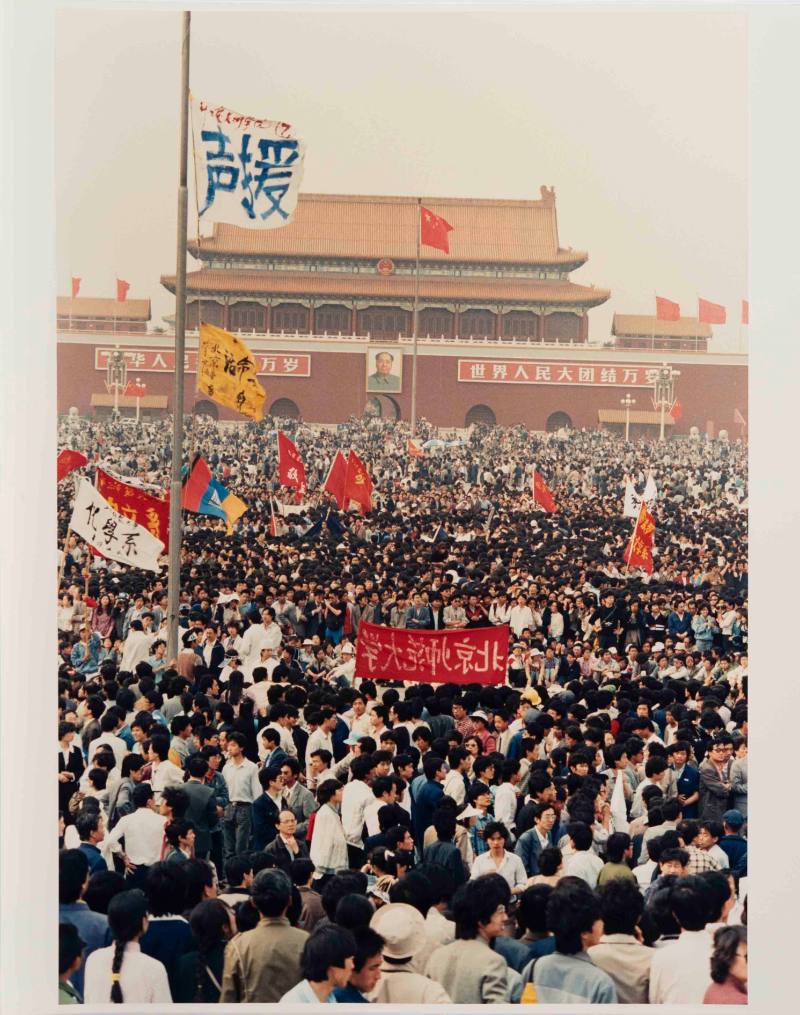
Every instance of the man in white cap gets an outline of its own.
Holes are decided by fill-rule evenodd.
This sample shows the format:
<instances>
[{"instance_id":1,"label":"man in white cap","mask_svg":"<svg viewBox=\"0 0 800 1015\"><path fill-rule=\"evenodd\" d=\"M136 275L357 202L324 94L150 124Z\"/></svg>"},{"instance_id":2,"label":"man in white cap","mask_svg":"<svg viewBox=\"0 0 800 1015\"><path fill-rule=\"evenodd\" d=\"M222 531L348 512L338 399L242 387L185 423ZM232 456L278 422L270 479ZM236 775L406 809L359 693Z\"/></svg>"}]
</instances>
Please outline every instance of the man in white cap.
<instances>
[{"instance_id":1,"label":"man in white cap","mask_svg":"<svg viewBox=\"0 0 800 1015\"><path fill-rule=\"evenodd\" d=\"M381 978L375 991L370 995L369 1000L379 1004L451 1004L451 999L440 984L428 977L413 971L411 967L413 956L424 946L426 939L426 926L424 917L415 907L404 903L391 903L378 909L370 922L370 927L383 938L384 942Z\"/></svg>"},{"instance_id":2,"label":"man in white cap","mask_svg":"<svg viewBox=\"0 0 800 1015\"><path fill-rule=\"evenodd\" d=\"M355 673L355 654L353 646L349 644L345 644L342 648L342 662L331 670L327 678L330 683L342 687L348 687L352 685Z\"/></svg>"}]
</instances>

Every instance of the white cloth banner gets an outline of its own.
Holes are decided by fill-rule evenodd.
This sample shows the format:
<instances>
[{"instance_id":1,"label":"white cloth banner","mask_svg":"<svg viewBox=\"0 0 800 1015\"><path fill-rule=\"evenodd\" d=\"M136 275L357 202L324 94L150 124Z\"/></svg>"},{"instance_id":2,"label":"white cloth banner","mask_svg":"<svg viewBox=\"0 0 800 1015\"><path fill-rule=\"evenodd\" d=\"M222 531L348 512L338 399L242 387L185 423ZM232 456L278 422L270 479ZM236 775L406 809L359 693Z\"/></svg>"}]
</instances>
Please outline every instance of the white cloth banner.
<instances>
[{"instance_id":1,"label":"white cloth banner","mask_svg":"<svg viewBox=\"0 0 800 1015\"><path fill-rule=\"evenodd\" d=\"M643 493L641 496L636 493L633 483L629 477L626 478L623 513L623 517L637 518L642 502L650 506L657 498L657 488L651 473L647 479Z\"/></svg>"},{"instance_id":2,"label":"white cloth banner","mask_svg":"<svg viewBox=\"0 0 800 1015\"><path fill-rule=\"evenodd\" d=\"M304 168L305 142L293 136L292 126L286 123L236 113L222 106L212 107L209 103L193 97L191 107L195 173L200 223L226 222L237 226L263 229L284 226L290 222L296 206Z\"/></svg>"},{"instance_id":3,"label":"white cloth banner","mask_svg":"<svg viewBox=\"0 0 800 1015\"><path fill-rule=\"evenodd\" d=\"M148 530L113 510L110 505L98 492L87 479L81 478L70 523L70 528L106 557L130 566L156 572L160 571L158 560L164 550L164 543L153 536Z\"/></svg>"}]
</instances>

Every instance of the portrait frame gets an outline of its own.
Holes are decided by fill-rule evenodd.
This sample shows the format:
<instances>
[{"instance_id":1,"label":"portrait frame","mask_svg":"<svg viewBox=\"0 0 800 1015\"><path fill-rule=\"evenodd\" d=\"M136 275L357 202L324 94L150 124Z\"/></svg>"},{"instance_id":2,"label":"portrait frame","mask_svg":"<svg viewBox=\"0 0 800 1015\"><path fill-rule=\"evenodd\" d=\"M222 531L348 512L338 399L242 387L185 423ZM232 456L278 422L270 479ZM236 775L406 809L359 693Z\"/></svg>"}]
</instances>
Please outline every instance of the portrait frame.
<instances>
[{"instance_id":1,"label":"portrait frame","mask_svg":"<svg viewBox=\"0 0 800 1015\"><path fill-rule=\"evenodd\" d=\"M366 357L365 391L370 394L401 394L403 390L403 350L397 346L384 345L371 347L367 350ZM379 357L388 355L391 359L391 366L387 376L387 383L383 384L379 379L378 361ZM385 364L385 359L380 362Z\"/></svg>"}]
</instances>

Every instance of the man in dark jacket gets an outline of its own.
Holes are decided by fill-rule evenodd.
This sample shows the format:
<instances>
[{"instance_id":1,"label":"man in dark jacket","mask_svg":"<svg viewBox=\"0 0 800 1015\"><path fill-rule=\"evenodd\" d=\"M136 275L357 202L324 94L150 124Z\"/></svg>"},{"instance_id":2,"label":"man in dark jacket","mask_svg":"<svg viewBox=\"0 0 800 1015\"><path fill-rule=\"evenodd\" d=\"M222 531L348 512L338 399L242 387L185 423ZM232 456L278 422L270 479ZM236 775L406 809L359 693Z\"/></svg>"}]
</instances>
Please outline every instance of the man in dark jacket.
<instances>
[{"instance_id":1,"label":"man in dark jacket","mask_svg":"<svg viewBox=\"0 0 800 1015\"><path fill-rule=\"evenodd\" d=\"M309 859L309 850L304 840L296 839L297 821L292 809L284 808L279 813L276 823L276 834L272 841L264 848L264 853L272 858L280 869L284 870L287 874L291 874L291 865L294 860Z\"/></svg>"},{"instance_id":2,"label":"man in dark jacket","mask_svg":"<svg viewBox=\"0 0 800 1015\"><path fill-rule=\"evenodd\" d=\"M182 788L189 798L189 804L185 816L195 827L195 857L206 859L211 851L212 834L219 826L215 791L204 781L209 767L207 759L199 755L193 755L187 764L188 779Z\"/></svg>"},{"instance_id":3,"label":"man in dark jacket","mask_svg":"<svg viewBox=\"0 0 800 1015\"><path fill-rule=\"evenodd\" d=\"M282 796L282 779L279 766L271 766L260 771L258 775L259 781L264 791L260 797L253 803L252 812L252 827L254 846L254 851L264 850L267 845L272 842L277 834L277 826L278 816L285 803Z\"/></svg>"},{"instance_id":4,"label":"man in dark jacket","mask_svg":"<svg viewBox=\"0 0 800 1015\"><path fill-rule=\"evenodd\" d=\"M426 780L417 792L416 797L412 802L412 820L415 842L421 845L424 838L424 832L432 822L433 814L444 793L442 784L445 778L444 763L441 757L430 755L423 761L423 770Z\"/></svg>"},{"instance_id":5,"label":"man in dark jacket","mask_svg":"<svg viewBox=\"0 0 800 1015\"><path fill-rule=\"evenodd\" d=\"M437 836L437 841L424 848L423 862L427 864L438 864L447 870L451 875L456 888L465 883L468 879L461 853L453 841L456 830L456 817L452 809L439 809L434 815L433 823Z\"/></svg>"},{"instance_id":6,"label":"man in dark jacket","mask_svg":"<svg viewBox=\"0 0 800 1015\"><path fill-rule=\"evenodd\" d=\"M737 878L747 876L747 839L742 836L741 832L745 819L741 812L734 808L725 812L722 816L724 834L719 840L718 846L728 855L730 870Z\"/></svg>"}]
</instances>

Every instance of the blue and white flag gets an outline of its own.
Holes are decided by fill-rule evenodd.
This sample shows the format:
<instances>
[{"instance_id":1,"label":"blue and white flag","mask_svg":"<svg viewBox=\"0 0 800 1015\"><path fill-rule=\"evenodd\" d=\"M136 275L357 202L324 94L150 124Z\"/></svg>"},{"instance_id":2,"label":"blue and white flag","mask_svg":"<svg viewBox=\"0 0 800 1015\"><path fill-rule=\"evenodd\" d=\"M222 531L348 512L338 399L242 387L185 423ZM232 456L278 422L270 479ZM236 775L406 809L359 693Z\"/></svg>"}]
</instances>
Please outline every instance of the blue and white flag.
<instances>
[{"instance_id":1,"label":"blue and white flag","mask_svg":"<svg viewBox=\"0 0 800 1015\"><path fill-rule=\"evenodd\" d=\"M304 168L305 142L295 137L291 124L236 113L223 106L216 106L192 97L192 125L196 183L200 223L224 222L237 226L263 229L284 226L290 222L296 206Z\"/></svg>"}]
</instances>

